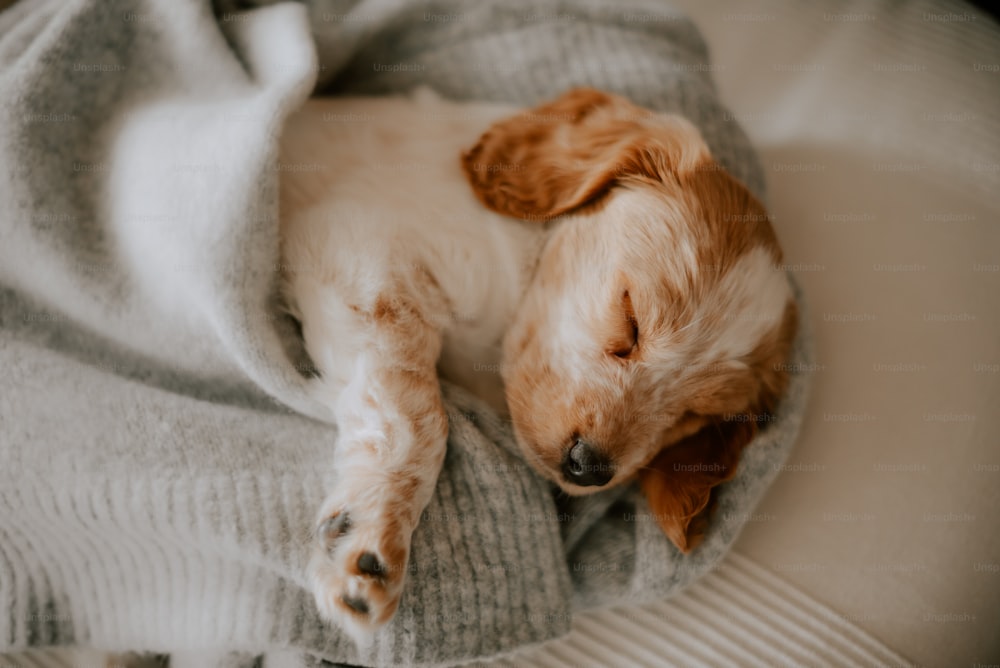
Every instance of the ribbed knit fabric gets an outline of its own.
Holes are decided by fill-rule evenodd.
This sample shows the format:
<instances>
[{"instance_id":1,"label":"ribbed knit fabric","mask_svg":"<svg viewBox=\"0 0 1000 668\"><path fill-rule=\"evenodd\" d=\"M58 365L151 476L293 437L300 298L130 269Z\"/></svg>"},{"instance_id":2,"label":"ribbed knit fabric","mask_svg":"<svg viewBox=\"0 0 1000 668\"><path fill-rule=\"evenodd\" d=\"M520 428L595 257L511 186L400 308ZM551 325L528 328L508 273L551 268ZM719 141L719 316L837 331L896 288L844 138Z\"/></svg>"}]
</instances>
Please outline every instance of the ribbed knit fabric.
<instances>
[{"instance_id":1,"label":"ribbed knit fabric","mask_svg":"<svg viewBox=\"0 0 1000 668\"><path fill-rule=\"evenodd\" d=\"M511 668L530 665L539 668L578 668L582 666L651 666L692 668L725 665L750 667L791 666L874 666L900 668L915 665L863 631L853 620L836 613L799 592L777 576L734 551L712 573L668 601L585 612L574 619L572 631L558 642L521 650L490 663L463 663L458 668ZM79 668L91 666L76 654L53 650L46 652L27 652L1 658L24 668ZM235 666L253 666L256 656L175 655L176 668L225 665L227 659ZM263 657L262 668L308 668L311 664L298 652L275 650Z\"/></svg>"},{"instance_id":2,"label":"ribbed knit fabric","mask_svg":"<svg viewBox=\"0 0 1000 668\"><path fill-rule=\"evenodd\" d=\"M572 668L580 666L673 666L687 668L715 666L763 667L780 666L874 666L902 668L913 664L862 630L858 625L798 592L780 578L738 553L730 553L715 571L670 600L647 605L604 609L577 616L571 633L559 642L522 651L490 664L487 668L509 668L528 665L540 668Z\"/></svg>"},{"instance_id":3,"label":"ribbed knit fabric","mask_svg":"<svg viewBox=\"0 0 1000 668\"><path fill-rule=\"evenodd\" d=\"M632 0L620 4L506 1L285 3L215 16L197 0L22 1L0 14L0 515L0 612L0 650L78 643L120 650L214 650L254 655L279 647L358 665L429 664L492 656L567 633L575 609L674 595L722 558L794 443L805 401L809 335L804 329L795 349L792 386L777 419L745 454L739 474L720 495L719 511L703 547L687 558L672 549L634 489L622 489L557 507L547 486L519 459L509 427L464 392L445 388L452 423L448 455L436 494L414 538L411 571L399 614L362 656L338 631L321 621L303 584L314 511L331 485L336 427L294 362L301 345L275 305L277 150L282 121L306 98L318 74L327 93L386 93L428 84L448 96L532 103L580 83L627 94L643 105L682 112L699 125L723 164L760 193L762 174L743 134L715 98L703 43L692 25L657 1ZM144 232L143 253L123 241Z\"/></svg>"}]
</instances>

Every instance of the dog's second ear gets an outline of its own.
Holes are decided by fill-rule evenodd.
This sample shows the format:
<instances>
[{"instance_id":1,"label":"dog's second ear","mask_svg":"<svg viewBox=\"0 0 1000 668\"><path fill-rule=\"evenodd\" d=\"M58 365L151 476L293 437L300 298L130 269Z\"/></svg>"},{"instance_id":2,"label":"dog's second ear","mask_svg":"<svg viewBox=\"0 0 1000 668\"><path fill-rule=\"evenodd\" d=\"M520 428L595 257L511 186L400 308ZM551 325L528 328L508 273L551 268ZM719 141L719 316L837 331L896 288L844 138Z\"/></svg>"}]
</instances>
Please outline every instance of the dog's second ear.
<instances>
[{"instance_id":1,"label":"dog's second ear","mask_svg":"<svg viewBox=\"0 0 1000 668\"><path fill-rule=\"evenodd\" d=\"M757 431L751 415L740 415L723 422L712 423L694 434L662 450L647 467L639 470L639 483L655 518L667 536L682 553L688 553L700 543L706 530L714 502L713 491L718 485L731 479L735 474L742 450L752 439Z\"/></svg>"},{"instance_id":2,"label":"dog's second ear","mask_svg":"<svg viewBox=\"0 0 1000 668\"><path fill-rule=\"evenodd\" d=\"M592 202L606 192L616 180L628 177L645 177L660 179L668 172L690 169L710 159L707 148L694 126L678 117L662 116L636 106L624 98L592 89L581 88L570 91L553 101L495 124L486 131L476 145L462 156L463 168L476 195L488 207L502 214L533 221L544 221Z\"/></svg>"}]
</instances>

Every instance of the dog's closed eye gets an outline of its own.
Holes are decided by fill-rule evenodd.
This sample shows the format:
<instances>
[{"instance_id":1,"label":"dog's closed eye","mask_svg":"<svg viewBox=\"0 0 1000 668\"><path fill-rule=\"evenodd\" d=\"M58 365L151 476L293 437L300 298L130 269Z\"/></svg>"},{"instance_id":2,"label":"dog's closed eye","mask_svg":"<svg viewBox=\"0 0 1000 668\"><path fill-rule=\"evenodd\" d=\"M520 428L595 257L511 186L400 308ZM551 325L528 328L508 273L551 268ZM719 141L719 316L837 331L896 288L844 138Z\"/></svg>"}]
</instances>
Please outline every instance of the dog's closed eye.
<instances>
[{"instance_id":1,"label":"dog's closed eye","mask_svg":"<svg viewBox=\"0 0 1000 668\"><path fill-rule=\"evenodd\" d=\"M610 353L621 359L625 359L631 356L638 345L639 330L630 295L627 289L623 291L620 304L622 337L614 339L610 347Z\"/></svg>"}]
</instances>

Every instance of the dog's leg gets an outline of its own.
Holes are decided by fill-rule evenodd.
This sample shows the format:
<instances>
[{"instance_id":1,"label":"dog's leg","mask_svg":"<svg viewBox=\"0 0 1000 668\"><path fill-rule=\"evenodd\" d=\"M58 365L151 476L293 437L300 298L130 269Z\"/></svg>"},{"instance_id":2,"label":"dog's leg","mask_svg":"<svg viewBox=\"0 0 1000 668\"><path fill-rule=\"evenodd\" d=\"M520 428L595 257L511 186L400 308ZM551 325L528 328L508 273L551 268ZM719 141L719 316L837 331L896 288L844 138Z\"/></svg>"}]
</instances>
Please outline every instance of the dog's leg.
<instances>
[{"instance_id":1,"label":"dog's leg","mask_svg":"<svg viewBox=\"0 0 1000 668\"><path fill-rule=\"evenodd\" d=\"M362 643L395 613L404 585L412 533L432 495L444 458L448 427L435 368L442 341L441 329L433 323L426 297L418 300L403 294L395 281L392 287L362 295L328 285L302 290L297 298L307 348L319 368L334 403L339 432L335 461L338 478L334 489L322 505L317 523L314 553L308 570L319 611Z\"/></svg>"}]
</instances>

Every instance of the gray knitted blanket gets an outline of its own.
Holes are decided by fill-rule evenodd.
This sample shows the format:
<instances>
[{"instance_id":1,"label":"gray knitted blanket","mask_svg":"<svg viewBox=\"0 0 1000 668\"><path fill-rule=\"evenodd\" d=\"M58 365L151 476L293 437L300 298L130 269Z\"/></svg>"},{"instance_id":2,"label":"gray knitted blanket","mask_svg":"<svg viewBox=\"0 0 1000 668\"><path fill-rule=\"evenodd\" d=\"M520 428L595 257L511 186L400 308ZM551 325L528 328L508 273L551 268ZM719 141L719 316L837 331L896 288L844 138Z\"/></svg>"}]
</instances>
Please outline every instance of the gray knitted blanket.
<instances>
[{"instance_id":1,"label":"gray knitted blanket","mask_svg":"<svg viewBox=\"0 0 1000 668\"><path fill-rule=\"evenodd\" d=\"M664 538L637 491L627 488L560 503L518 457L509 427L460 390L445 387L452 424L448 455L436 494L414 538L411 571L399 614L363 654L318 617L303 578L314 514L331 478L336 428L296 368L297 338L276 305L277 179L291 167L277 162L282 121L312 92L382 94L428 85L448 97L534 104L579 84L624 94L644 106L683 113L700 126L717 158L761 195L763 176L744 135L715 97L704 44L692 24L659 1L565 2L539 0L282 2L245 10L199 0L19 0L0 16L0 650L73 643L109 648L159 650L214 648L257 654L279 647L355 664L437 663L492 656L567 633L573 613L583 608L671 596L708 571L725 553L794 444L805 399L805 376L797 373L777 419L745 453L738 476L725 487L706 542L685 558ZM147 252L168 258L169 274L147 271ZM793 371L810 363L804 333L796 347ZM138 227L149 233L145 247L124 241ZM149 154L152 138L170 150Z\"/></svg>"}]
</instances>

